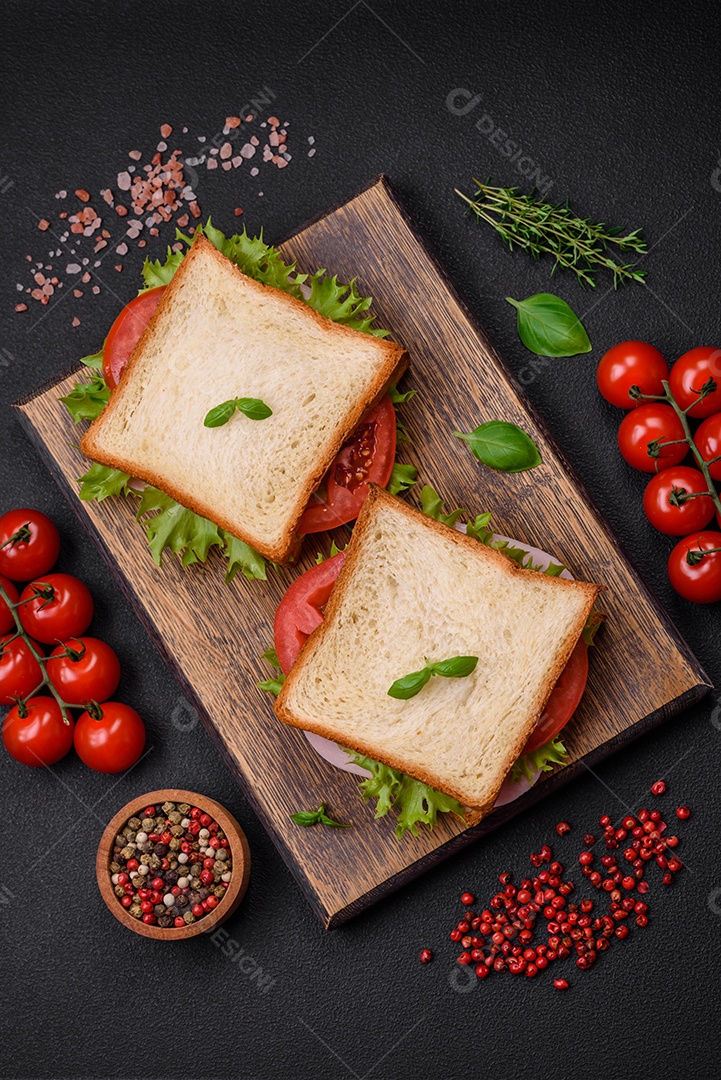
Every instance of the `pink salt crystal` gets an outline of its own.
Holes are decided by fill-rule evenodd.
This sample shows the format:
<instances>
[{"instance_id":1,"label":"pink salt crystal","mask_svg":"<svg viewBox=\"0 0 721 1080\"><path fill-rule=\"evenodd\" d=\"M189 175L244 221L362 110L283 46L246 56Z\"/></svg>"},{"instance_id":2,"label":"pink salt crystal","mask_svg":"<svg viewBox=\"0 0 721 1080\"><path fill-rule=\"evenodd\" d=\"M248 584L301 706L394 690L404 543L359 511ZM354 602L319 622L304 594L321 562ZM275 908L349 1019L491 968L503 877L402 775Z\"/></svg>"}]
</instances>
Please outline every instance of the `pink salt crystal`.
<instances>
[{"instance_id":1,"label":"pink salt crystal","mask_svg":"<svg viewBox=\"0 0 721 1080\"><path fill-rule=\"evenodd\" d=\"M232 167L232 165L231 161L227 160L222 162L222 166L223 170L227 171L228 170Z\"/></svg>"},{"instance_id":2,"label":"pink salt crystal","mask_svg":"<svg viewBox=\"0 0 721 1080\"><path fill-rule=\"evenodd\" d=\"M77 289L73 289L73 294L76 298L80 298L84 295L82 290Z\"/></svg>"},{"instance_id":3,"label":"pink salt crystal","mask_svg":"<svg viewBox=\"0 0 721 1080\"><path fill-rule=\"evenodd\" d=\"M268 117L268 122L272 127L276 127L280 126L280 122L278 118L274 116Z\"/></svg>"},{"instance_id":4,"label":"pink salt crystal","mask_svg":"<svg viewBox=\"0 0 721 1080\"><path fill-rule=\"evenodd\" d=\"M38 225L38 229L42 231L46 231L50 226L50 222L45 218L39 220Z\"/></svg>"},{"instance_id":5,"label":"pink salt crystal","mask_svg":"<svg viewBox=\"0 0 721 1080\"><path fill-rule=\"evenodd\" d=\"M27 305L23 303L18 303L20 304L15 305L15 310L16 312L20 312L27 311Z\"/></svg>"},{"instance_id":6,"label":"pink salt crystal","mask_svg":"<svg viewBox=\"0 0 721 1080\"><path fill-rule=\"evenodd\" d=\"M130 150L129 153L129 157L135 161L139 161L142 156L142 152L135 150Z\"/></svg>"},{"instance_id":7,"label":"pink salt crystal","mask_svg":"<svg viewBox=\"0 0 721 1080\"><path fill-rule=\"evenodd\" d=\"M236 168L243 164L243 157L237 156L232 158L232 164L234 168Z\"/></svg>"},{"instance_id":8,"label":"pink salt crystal","mask_svg":"<svg viewBox=\"0 0 721 1080\"><path fill-rule=\"evenodd\" d=\"M72 327L76 327L80 325L80 320L77 316L73 318L72 323Z\"/></svg>"},{"instance_id":9,"label":"pink salt crystal","mask_svg":"<svg viewBox=\"0 0 721 1080\"><path fill-rule=\"evenodd\" d=\"M125 191L129 190L131 186L131 179L130 174L126 171L118 173L117 180L117 184L120 190Z\"/></svg>"},{"instance_id":10,"label":"pink salt crystal","mask_svg":"<svg viewBox=\"0 0 721 1080\"><path fill-rule=\"evenodd\" d=\"M208 158L206 165L207 170L212 170L217 169L218 163L217 158Z\"/></svg>"},{"instance_id":11,"label":"pink salt crystal","mask_svg":"<svg viewBox=\"0 0 721 1080\"><path fill-rule=\"evenodd\" d=\"M115 250L117 254L121 255L125 255L128 250L128 245L124 242L120 242L122 243L118 244Z\"/></svg>"},{"instance_id":12,"label":"pink salt crystal","mask_svg":"<svg viewBox=\"0 0 721 1080\"><path fill-rule=\"evenodd\" d=\"M225 126L231 129L237 128L241 122L240 118L235 116L226 117Z\"/></svg>"},{"instance_id":13,"label":"pink salt crystal","mask_svg":"<svg viewBox=\"0 0 721 1080\"><path fill-rule=\"evenodd\" d=\"M277 168L280 169L287 167L288 163L284 158L280 158L276 163L277 164Z\"/></svg>"},{"instance_id":14,"label":"pink salt crystal","mask_svg":"<svg viewBox=\"0 0 721 1080\"><path fill-rule=\"evenodd\" d=\"M229 142L225 142L220 149L220 155L221 159L226 160L230 158L232 153L232 144Z\"/></svg>"},{"instance_id":15,"label":"pink salt crystal","mask_svg":"<svg viewBox=\"0 0 721 1080\"><path fill-rule=\"evenodd\" d=\"M160 126L160 133L163 139L167 139L171 134L173 129L171 125L166 123Z\"/></svg>"},{"instance_id":16,"label":"pink salt crystal","mask_svg":"<svg viewBox=\"0 0 721 1080\"><path fill-rule=\"evenodd\" d=\"M254 156L256 151L254 146L247 142L241 149L240 153L242 157L248 159Z\"/></svg>"}]
</instances>

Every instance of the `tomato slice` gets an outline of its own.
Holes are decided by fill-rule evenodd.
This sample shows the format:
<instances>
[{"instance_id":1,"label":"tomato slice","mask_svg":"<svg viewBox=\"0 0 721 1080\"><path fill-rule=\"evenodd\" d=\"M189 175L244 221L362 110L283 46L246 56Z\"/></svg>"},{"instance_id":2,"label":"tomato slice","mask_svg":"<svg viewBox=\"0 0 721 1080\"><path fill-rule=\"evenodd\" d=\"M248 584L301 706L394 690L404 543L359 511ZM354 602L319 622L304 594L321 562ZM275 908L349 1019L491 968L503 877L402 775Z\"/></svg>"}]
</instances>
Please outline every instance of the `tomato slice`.
<instances>
[{"instance_id":1,"label":"tomato slice","mask_svg":"<svg viewBox=\"0 0 721 1080\"><path fill-rule=\"evenodd\" d=\"M302 574L289 588L276 611L274 623L274 643L282 671L287 675L310 634L322 623L324 609L344 561L345 553L342 552ZM586 687L588 671L588 648L582 637L576 645L548 700L543 713L523 750L524 754L535 750L558 734L571 718L579 703Z\"/></svg>"},{"instance_id":2,"label":"tomato slice","mask_svg":"<svg viewBox=\"0 0 721 1080\"><path fill-rule=\"evenodd\" d=\"M344 561L345 553L341 552L302 574L287 590L276 612L274 623L274 643L282 671L287 675L307 638L323 621L323 611Z\"/></svg>"},{"instance_id":3,"label":"tomato slice","mask_svg":"<svg viewBox=\"0 0 721 1080\"><path fill-rule=\"evenodd\" d=\"M321 486L311 497L308 505L301 518L297 531L301 536L338 527L356 519L369 490L369 482L383 487L387 486L394 465L396 448L396 420L394 407L389 397L385 396L361 421L354 434L342 448L332 463Z\"/></svg>"},{"instance_id":4,"label":"tomato slice","mask_svg":"<svg viewBox=\"0 0 721 1080\"><path fill-rule=\"evenodd\" d=\"M106 381L111 390L116 388L134 348L158 305L159 301L167 286L159 286L143 292L125 306L115 320L109 332L103 348L103 370Z\"/></svg>"},{"instance_id":5,"label":"tomato slice","mask_svg":"<svg viewBox=\"0 0 721 1080\"><path fill-rule=\"evenodd\" d=\"M544 710L534 730L531 734L523 750L525 754L537 749L558 734L571 718L579 703L586 687L588 672L588 647L582 637L577 643L547 702Z\"/></svg>"}]
</instances>

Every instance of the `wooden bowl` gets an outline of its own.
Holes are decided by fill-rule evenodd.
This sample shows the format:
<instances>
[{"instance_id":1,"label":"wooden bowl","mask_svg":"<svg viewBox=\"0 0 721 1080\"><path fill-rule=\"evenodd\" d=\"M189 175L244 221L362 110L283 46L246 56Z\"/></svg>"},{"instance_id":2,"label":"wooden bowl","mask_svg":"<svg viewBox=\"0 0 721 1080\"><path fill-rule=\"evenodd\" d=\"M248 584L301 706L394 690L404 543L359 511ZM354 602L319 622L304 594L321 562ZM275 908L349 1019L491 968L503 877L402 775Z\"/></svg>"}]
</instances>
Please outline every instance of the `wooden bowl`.
<instances>
[{"instance_id":1,"label":"wooden bowl","mask_svg":"<svg viewBox=\"0 0 721 1080\"><path fill-rule=\"evenodd\" d=\"M246 837L239 823L220 804L204 795L189 791L176 789L163 789L138 796L126 804L112 819L102 835L96 858L96 874L101 895L112 914L125 926L140 935L158 940L175 941L197 936L213 929L224 921L236 910L246 891L250 873L250 851ZM162 928L157 925L148 925L130 915L120 903L111 881L110 865L115 837L131 817L135 816L148 805L161 804L167 801L189 804L200 807L213 816L227 836L232 857L232 877L225 895L217 906L202 918L181 928Z\"/></svg>"}]
</instances>

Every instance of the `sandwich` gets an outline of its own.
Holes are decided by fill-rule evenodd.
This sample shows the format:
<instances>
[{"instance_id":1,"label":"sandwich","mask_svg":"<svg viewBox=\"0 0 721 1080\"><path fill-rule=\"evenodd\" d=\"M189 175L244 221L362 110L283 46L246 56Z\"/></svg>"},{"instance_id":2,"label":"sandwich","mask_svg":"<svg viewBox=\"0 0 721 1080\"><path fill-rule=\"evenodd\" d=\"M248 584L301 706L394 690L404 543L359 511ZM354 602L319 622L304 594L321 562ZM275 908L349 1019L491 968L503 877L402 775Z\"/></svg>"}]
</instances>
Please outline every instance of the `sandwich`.
<instances>
[{"instance_id":1,"label":"sandwich","mask_svg":"<svg viewBox=\"0 0 721 1080\"><path fill-rule=\"evenodd\" d=\"M469 528L465 534L429 517L374 485L358 518L348 549L303 575L318 574L312 588L303 588L303 577L292 584L275 619L276 656L286 678L278 681L275 713L281 721L335 742L352 753L359 764L373 763L441 797L437 809L451 809L473 824L491 811L507 776L527 746L570 659L586 648L581 635L593 623L592 610L601 586L523 568L492 537L491 531ZM573 675L582 692L586 673Z\"/></svg>"},{"instance_id":2,"label":"sandwich","mask_svg":"<svg viewBox=\"0 0 721 1080\"><path fill-rule=\"evenodd\" d=\"M338 324L291 295L248 277L201 234L166 288L104 410L85 433L79 444L87 458L146 482L245 543L271 561L282 564L294 560L300 543L299 526L307 505L333 461L368 412L376 407L408 366L408 355L401 346ZM218 408L249 401L231 408L228 419L214 425L211 418Z\"/></svg>"},{"instance_id":3,"label":"sandwich","mask_svg":"<svg viewBox=\"0 0 721 1080\"><path fill-rule=\"evenodd\" d=\"M220 550L228 561L227 581L239 570L248 578L266 578L266 558L278 564L293 561L304 534L335 528L355 520L372 481L399 492L414 483L415 467L395 464L396 442L403 440L403 426L396 418L396 407L414 394L398 392L395 385L408 364L408 356L368 314L371 300L322 271L303 275L260 237L226 236L209 221L191 237L181 234L165 262L146 260L143 270L144 289L121 310L98 354L84 358L85 375L63 399L75 422L93 421L79 443L92 464L80 481L80 499L99 500L124 494L134 499L156 563L168 549L186 564L206 560L210 549Z\"/></svg>"}]
</instances>

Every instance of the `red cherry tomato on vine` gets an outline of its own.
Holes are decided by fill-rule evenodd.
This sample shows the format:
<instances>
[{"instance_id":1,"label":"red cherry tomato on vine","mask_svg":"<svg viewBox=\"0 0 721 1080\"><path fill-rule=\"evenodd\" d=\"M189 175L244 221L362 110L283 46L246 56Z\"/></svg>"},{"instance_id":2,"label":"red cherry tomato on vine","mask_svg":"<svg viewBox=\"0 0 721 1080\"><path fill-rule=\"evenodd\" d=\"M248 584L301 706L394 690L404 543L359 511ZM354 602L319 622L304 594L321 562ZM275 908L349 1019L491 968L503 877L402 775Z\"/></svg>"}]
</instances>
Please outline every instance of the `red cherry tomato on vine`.
<instances>
[{"instance_id":1,"label":"red cherry tomato on vine","mask_svg":"<svg viewBox=\"0 0 721 1080\"><path fill-rule=\"evenodd\" d=\"M50 644L83 634L92 619L94 607L91 595L85 584L72 575L58 573L39 578L26 586L21 595L18 611L22 625L31 636L44 643Z\"/></svg>"},{"instance_id":2,"label":"red cherry tomato on vine","mask_svg":"<svg viewBox=\"0 0 721 1080\"><path fill-rule=\"evenodd\" d=\"M668 404L652 402L642 404L628 413L621 422L618 433L619 450L626 461L635 468L645 472L657 472L680 463L688 453L688 448L685 438L683 426L674 409Z\"/></svg>"},{"instance_id":3,"label":"red cherry tomato on vine","mask_svg":"<svg viewBox=\"0 0 721 1080\"><path fill-rule=\"evenodd\" d=\"M29 699L23 708L17 705L8 712L2 727L2 739L6 749L11 756L23 764L36 767L52 765L66 755L73 744L73 723L71 718L65 723L58 703L53 697L38 696ZM22 716L23 711L28 715Z\"/></svg>"},{"instance_id":4,"label":"red cherry tomato on vine","mask_svg":"<svg viewBox=\"0 0 721 1080\"><path fill-rule=\"evenodd\" d=\"M100 702L107 701L117 689L121 672L119 660L111 647L101 640L88 636L66 640L52 652L47 662L47 672L54 686L65 702L83 704L93 701ZM62 655L69 649L72 655Z\"/></svg>"},{"instance_id":5,"label":"red cherry tomato on vine","mask_svg":"<svg viewBox=\"0 0 721 1080\"><path fill-rule=\"evenodd\" d=\"M47 516L38 510L21 508L9 511L0 517L0 573L15 581L28 581L50 571L57 560L60 550L60 538L57 528Z\"/></svg>"},{"instance_id":6,"label":"red cherry tomato on vine","mask_svg":"<svg viewBox=\"0 0 721 1080\"><path fill-rule=\"evenodd\" d=\"M721 410L721 349L707 346L692 349L679 357L672 367L669 379L669 385L675 399L682 409L688 409L688 415L695 418L707 417ZM699 394L703 387L711 381L716 384L714 389L701 400Z\"/></svg>"},{"instance_id":7,"label":"red cherry tomato on vine","mask_svg":"<svg viewBox=\"0 0 721 1080\"><path fill-rule=\"evenodd\" d=\"M668 565L669 580L674 589L684 598L699 603L712 603L721 600L721 532L713 531L703 531L687 536L676 545L669 556ZM703 551L711 551L711 554L703 555Z\"/></svg>"},{"instance_id":8,"label":"red cherry tomato on vine","mask_svg":"<svg viewBox=\"0 0 721 1080\"><path fill-rule=\"evenodd\" d=\"M103 717L96 721L88 710L82 714L76 724L74 741L76 751L83 762L95 771L106 773L115 773L125 771L138 760L144 748L146 736L145 727L138 713L127 705L116 702L105 702L100 707Z\"/></svg>"},{"instance_id":9,"label":"red cherry tomato on vine","mask_svg":"<svg viewBox=\"0 0 721 1080\"><path fill-rule=\"evenodd\" d=\"M112 325L103 347L103 372L107 383L111 390L116 387L126 367L131 354L149 321L154 313L165 290L165 286L160 286L141 293L128 303L122 310Z\"/></svg>"},{"instance_id":10,"label":"red cherry tomato on vine","mask_svg":"<svg viewBox=\"0 0 721 1080\"><path fill-rule=\"evenodd\" d=\"M650 480L644 493L643 506L647 518L654 527L665 534L675 536L685 536L703 529L714 516L714 504L707 492L706 482L700 470L685 466L675 466L664 470ZM702 493L691 498L684 497L697 492Z\"/></svg>"},{"instance_id":11,"label":"red cherry tomato on vine","mask_svg":"<svg viewBox=\"0 0 721 1080\"><path fill-rule=\"evenodd\" d=\"M712 478L717 481L721 480L721 413L715 413L702 421L695 433L694 441L703 458L707 462L714 458L719 457L720 459L709 466L709 472Z\"/></svg>"},{"instance_id":12,"label":"red cherry tomato on vine","mask_svg":"<svg viewBox=\"0 0 721 1080\"><path fill-rule=\"evenodd\" d=\"M12 705L17 698L26 698L39 687L43 679L41 668L27 643L21 638L9 634L0 638L0 705ZM35 641L32 646L41 654L42 650Z\"/></svg>"},{"instance_id":13,"label":"red cherry tomato on vine","mask_svg":"<svg viewBox=\"0 0 721 1080\"><path fill-rule=\"evenodd\" d=\"M632 386L638 386L643 393L649 395L663 395L662 380L668 379L669 373L668 364L658 349L645 342L630 340L616 345L607 351L600 361L597 371L597 383L602 396L612 404L623 409L633 409L641 403L629 396L629 391Z\"/></svg>"},{"instance_id":14,"label":"red cherry tomato on vine","mask_svg":"<svg viewBox=\"0 0 721 1080\"><path fill-rule=\"evenodd\" d=\"M0 634L5 634L15 629L15 621L11 610L4 599L0 599ZM0 584L7 594L12 603L17 603L19 596L16 586L10 580L2 575L0 575Z\"/></svg>"}]
</instances>

